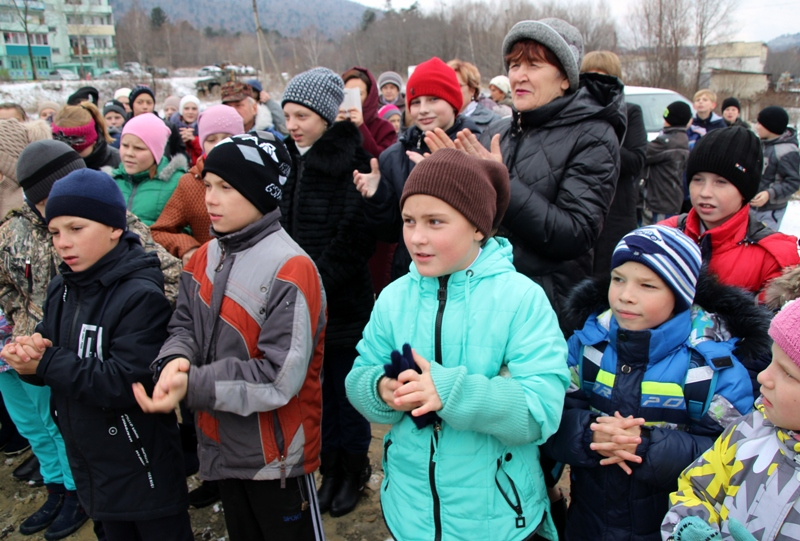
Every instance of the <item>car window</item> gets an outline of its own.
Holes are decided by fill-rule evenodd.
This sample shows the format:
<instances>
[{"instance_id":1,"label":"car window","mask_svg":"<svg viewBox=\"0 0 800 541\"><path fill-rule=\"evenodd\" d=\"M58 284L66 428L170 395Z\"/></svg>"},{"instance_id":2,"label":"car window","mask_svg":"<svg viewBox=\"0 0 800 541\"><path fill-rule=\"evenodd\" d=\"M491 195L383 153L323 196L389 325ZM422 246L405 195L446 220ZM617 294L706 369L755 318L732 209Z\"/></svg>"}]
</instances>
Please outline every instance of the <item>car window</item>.
<instances>
[{"instance_id":1,"label":"car window","mask_svg":"<svg viewBox=\"0 0 800 541\"><path fill-rule=\"evenodd\" d=\"M664 122L664 112L669 104L675 101L684 101L680 95L672 93L668 94L634 94L624 96L627 102L639 105L642 110L646 132L658 132L663 128Z\"/></svg>"}]
</instances>

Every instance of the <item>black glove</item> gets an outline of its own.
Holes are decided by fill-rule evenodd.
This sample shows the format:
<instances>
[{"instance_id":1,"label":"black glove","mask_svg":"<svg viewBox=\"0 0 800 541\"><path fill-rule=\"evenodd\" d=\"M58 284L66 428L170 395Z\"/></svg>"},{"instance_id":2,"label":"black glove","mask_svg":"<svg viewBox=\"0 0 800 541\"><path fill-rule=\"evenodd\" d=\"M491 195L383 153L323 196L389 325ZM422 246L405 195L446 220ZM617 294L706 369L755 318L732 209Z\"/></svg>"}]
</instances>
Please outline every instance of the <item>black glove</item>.
<instances>
[{"instance_id":1,"label":"black glove","mask_svg":"<svg viewBox=\"0 0 800 541\"><path fill-rule=\"evenodd\" d=\"M412 369L421 374L421 370L413 359L413 355L409 344L402 345L402 353L396 350L392 351L391 356L391 363L384 364L384 372L386 377L392 379L397 379L400 374L405 370ZM413 416L410 412L405 412L411 417L417 428L422 429L429 425L440 421L441 419L436 412L430 412L418 417Z\"/></svg>"}]
</instances>

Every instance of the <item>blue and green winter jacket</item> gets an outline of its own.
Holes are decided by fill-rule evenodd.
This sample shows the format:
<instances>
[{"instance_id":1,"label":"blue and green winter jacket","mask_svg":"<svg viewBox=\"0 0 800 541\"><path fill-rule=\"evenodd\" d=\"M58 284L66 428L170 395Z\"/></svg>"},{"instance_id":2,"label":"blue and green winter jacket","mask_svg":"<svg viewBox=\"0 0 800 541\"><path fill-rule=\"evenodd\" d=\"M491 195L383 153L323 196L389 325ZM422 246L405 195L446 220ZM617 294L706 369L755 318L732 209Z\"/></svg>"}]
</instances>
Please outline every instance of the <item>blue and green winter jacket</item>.
<instances>
[{"instance_id":1,"label":"blue and green winter jacket","mask_svg":"<svg viewBox=\"0 0 800 541\"><path fill-rule=\"evenodd\" d=\"M523 540L537 530L545 538L556 540L539 459L538 446L557 430L569 377L566 362L566 345L555 315L541 287L513 269L511 244L503 238L489 239L474 263L467 269L440 278L422 277L412 264L410 273L389 285L379 296L358 348L359 355L346 381L347 395L354 406L372 422L393 425L384 440L382 507L388 528L397 540L475 539L505 541ZM418 430L409 415L395 411L383 402L376 389L392 350L399 349L406 342L431 363L431 375L443 405L438 422Z\"/></svg>"},{"instance_id":2,"label":"blue and green winter jacket","mask_svg":"<svg viewBox=\"0 0 800 541\"><path fill-rule=\"evenodd\" d=\"M701 273L694 305L653 329L632 331L621 328L608 308L608 280L593 280L580 284L570 297L569 312L592 310L581 329L569 339L569 365L572 378L559 431L542 447L544 455L571 466L571 498L566 533L566 541L661 541L660 524L669 507L669 493L676 490L679 473L703 453L732 421L752 410L753 400L748 373L739 360L763 352L768 343L769 316L743 291L719 284ZM639 464L629 462L633 475L626 474L618 465L600 466L601 455L590 449L593 433L590 426L598 416L613 416L617 411L623 416L643 417L646 421L636 453L643 461Z\"/></svg>"}]
</instances>

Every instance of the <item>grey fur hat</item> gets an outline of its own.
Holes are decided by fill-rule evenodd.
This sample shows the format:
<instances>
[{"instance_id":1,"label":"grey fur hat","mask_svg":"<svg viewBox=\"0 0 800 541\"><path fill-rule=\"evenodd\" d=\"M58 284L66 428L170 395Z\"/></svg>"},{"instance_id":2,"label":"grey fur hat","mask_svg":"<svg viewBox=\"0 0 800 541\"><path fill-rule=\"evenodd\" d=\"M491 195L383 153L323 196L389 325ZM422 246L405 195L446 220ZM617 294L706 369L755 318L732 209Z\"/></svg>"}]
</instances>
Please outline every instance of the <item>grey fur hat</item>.
<instances>
[{"instance_id":1,"label":"grey fur hat","mask_svg":"<svg viewBox=\"0 0 800 541\"><path fill-rule=\"evenodd\" d=\"M505 37L503 42L502 53L504 58L511 50L514 44L521 40L528 39L541 44L554 53L561 63L567 75L570 85L570 91L577 91L579 84L580 68L584 53L584 46L582 37L578 29L565 21L557 18L548 18L537 21L529 20L516 23ZM506 62L505 66L507 71L509 67Z\"/></svg>"},{"instance_id":2,"label":"grey fur hat","mask_svg":"<svg viewBox=\"0 0 800 541\"><path fill-rule=\"evenodd\" d=\"M299 74L290 80L284 92L281 104L282 108L288 102L296 103L312 110L318 114L331 125L335 122L340 105L344 98L344 84L342 79L339 75L327 68L318 67Z\"/></svg>"}]
</instances>

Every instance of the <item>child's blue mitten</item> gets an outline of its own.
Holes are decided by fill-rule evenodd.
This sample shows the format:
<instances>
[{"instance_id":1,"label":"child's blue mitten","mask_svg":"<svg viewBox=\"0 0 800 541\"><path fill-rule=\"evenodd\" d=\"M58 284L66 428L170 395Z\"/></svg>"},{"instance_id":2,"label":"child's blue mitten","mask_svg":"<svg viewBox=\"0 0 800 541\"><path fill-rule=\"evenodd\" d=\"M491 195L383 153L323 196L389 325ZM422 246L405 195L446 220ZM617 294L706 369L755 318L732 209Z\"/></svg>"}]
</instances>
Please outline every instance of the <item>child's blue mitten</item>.
<instances>
[{"instance_id":1,"label":"child's blue mitten","mask_svg":"<svg viewBox=\"0 0 800 541\"><path fill-rule=\"evenodd\" d=\"M384 364L384 372L385 376L391 379L395 379L405 370L412 369L421 374L421 370L414 360L411 346L407 343L402 346L402 353L396 350L391 352L391 363ZM416 417L407 412L417 427L421 429L440 420L440 418L436 412L429 412L421 416Z\"/></svg>"},{"instance_id":2,"label":"child's blue mitten","mask_svg":"<svg viewBox=\"0 0 800 541\"><path fill-rule=\"evenodd\" d=\"M730 519L728 522L728 528L730 533L732 537L735 541L758 541L747 529L744 525L735 519Z\"/></svg>"},{"instance_id":3,"label":"child's blue mitten","mask_svg":"<svg viewBox=\"0 0 800 541\"><path fill-rule=\"evenodd\" d=\"M714 541L722 539L719 531L700 518L695 516L689 516L682 519L676 527L672 538L676 541Z\"/></svg>"}]
</instances>

